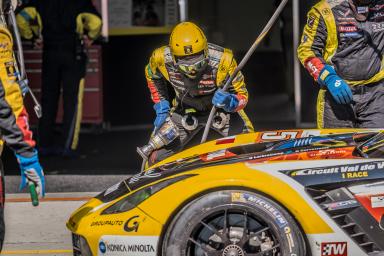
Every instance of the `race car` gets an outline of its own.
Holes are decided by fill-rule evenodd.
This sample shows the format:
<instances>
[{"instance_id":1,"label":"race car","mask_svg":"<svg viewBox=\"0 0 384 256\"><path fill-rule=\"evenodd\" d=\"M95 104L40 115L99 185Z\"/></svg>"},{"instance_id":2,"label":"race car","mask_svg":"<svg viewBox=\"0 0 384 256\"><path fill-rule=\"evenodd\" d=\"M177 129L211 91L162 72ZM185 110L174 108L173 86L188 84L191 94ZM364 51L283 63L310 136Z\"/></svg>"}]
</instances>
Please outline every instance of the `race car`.
<instances>
[{"instance_id":1,"label":"race car","mask_svg":"<svg viewBox=\"0 0 384 256\"><path fill-rule=\"evenodd\" d=\"M355 130L342 129L338 130L298 130L268 131L241 135L214 140L183 151L107 189L75 211L67 222L68 229L72 232L74 255L88 256L92 255L203 256L343 256L384 255L384 130Z\"/></svg>"}]
</instances>

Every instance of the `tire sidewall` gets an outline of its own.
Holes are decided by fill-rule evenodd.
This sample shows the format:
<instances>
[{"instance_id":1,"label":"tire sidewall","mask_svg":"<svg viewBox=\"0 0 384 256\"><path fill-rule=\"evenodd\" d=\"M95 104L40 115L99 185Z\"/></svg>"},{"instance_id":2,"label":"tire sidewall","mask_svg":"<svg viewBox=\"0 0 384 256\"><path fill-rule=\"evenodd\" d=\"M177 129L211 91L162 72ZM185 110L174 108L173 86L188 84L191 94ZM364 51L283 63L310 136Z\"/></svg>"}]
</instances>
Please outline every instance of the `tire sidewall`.
<instances>
[{"instance_id":1,"label":"tire sidewall","mask_svg":"<svg viewBox=\"0 0 384 256\"><path fill-rule=\"evenodd\" d=\"M282 249L282 256L299 256L306 255L305 250L305 245L303 237L300 230L295 221L287 211L275 202L268 198L259 194L252 192L236 190L226 190L209 193L194 200L185 206L176 216L170 224L164 236L162 250L162 255L185 256L187 252L187 246L190 235L195 229L199 222L215 212L222 211L226 209L234 209L245 210L249 213L257 217L262 221L268 224L272 232L280 242L280 249Z\"/></svg>"}]
</instances>

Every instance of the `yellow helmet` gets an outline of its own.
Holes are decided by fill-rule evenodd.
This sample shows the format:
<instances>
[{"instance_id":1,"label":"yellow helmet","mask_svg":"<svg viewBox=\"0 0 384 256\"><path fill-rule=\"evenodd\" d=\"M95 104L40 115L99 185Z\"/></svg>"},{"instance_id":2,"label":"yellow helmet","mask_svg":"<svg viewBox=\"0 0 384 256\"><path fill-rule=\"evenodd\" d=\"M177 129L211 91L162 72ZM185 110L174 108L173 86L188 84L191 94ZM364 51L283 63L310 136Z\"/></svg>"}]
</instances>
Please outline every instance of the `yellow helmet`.
<instances>
[{"instance_id":1,"label":"yellow helmet","mask_svg":"<svg viewBox=\"0 0 384 256\"><path fill-rule=\"evenodd\" d=\"M206 37L203 32L198 26L191 22L182 22L177 25L173 30L171 34L169 43L174 62L178 66L181 71L191 78L194 78L200 70L204 69L207 63L208 49L208 45Z\"/></svg>"}]
</instances>

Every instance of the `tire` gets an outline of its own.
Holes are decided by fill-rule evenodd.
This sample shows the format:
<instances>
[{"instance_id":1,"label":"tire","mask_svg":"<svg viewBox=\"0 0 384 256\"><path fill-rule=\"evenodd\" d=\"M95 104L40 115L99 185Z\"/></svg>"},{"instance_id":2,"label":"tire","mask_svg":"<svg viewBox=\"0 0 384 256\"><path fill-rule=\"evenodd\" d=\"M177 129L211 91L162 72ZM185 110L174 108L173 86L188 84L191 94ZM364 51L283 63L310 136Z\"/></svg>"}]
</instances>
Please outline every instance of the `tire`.
<instances>
[{"instance_id":1,"label":"tire","mask_svg":"<svg viewBox=\"0 0 384 256\"><path fill-rule=\"evenodd\" d=\"M251 256L255 255L274 256L306 256L305 242L300 229L290 214L282 207L275 202L261 195L251 192L235 190L228 190L209 193L191 202L182 209L171 222L164 234L162 245L162 256L169 256Z\"/></svg>"}]
</instances>

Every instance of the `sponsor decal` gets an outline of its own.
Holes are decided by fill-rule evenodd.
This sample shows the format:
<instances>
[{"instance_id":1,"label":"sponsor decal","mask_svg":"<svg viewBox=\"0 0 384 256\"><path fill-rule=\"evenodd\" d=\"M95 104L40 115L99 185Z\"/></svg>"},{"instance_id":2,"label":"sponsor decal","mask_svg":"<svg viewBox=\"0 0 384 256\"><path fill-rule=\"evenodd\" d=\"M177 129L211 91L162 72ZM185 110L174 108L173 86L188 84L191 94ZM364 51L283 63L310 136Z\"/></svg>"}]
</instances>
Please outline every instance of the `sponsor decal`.
<instances>
[{"instance_id":1,"label":"sponsor decal","mask_svg":"<svg viewBox=\"0 0 384 256\"><path fill-rule=\"evenodd\" d=\"M299 138L304 138L314 136L318 136L320 135L320 131L316 130L288 130L286 131L271 131L263 132L259 133L257 140L256 138L256 143L271 141L281 140L285 140Z\"/></svg>"},{"instance_id":2,"label":"sponsor decal","mask_svg":"<svg viewBox=\"0 0 384 256\"><path fill-rule=\"evenodd\" d=\"M371 204L372 208L380 208L384 207L384 195L376 195L371 197Z\"/></svg>"},{"instance_id":3,"label":"sponsor decal","mask_svg":"<svg viewBox=\"0 0 384 256\"><path fill-rule=\"evenodd\" d=\"M365 14L369 12L369 7L367 6L357 6L357 13L360 14Z\"/></svg>"},{"instance_id":4,"label":"sponsor decal","mask_svg":"<svg viewBox=\"0 0 384 256\"><path fill-rule=\"evenodd\" d=\"M362 34L357 32L351 32L347 33L340 33L340 37L356 38L358 38L362 37Z\"/></svg>"},{"instance_id":5,"label":"sponsor decal","mask_svg":"<svg viewBox=\"0 0 384 256\"><path fill-rule=\"evenodd\" d=\"M372 28L373 32L379 32L384 30L384 23L372 23Z\"/></svg>"},{"instance_id":6,"label":"sponsor decal","mask_svg":"<svg viewBox=\"0 0 384 256\"><path fill-rule=\"evenodd\" d=\"M126 221L125 225L124 226L124 230L127 232L133 232L131 231L137 232L139 227L139 221L138 223L137 218L139 218L139 216L134 216L132 217Z\"/></svg>"},{"instance_id":7,"label":"sponsor decal","mask_svg":"<svg viewBox=\"0 0 384 256\"><path fill-rule=\"evenodd\" d=\"M188 46L184 46L184 50L185 54L192 54L193 52L192 45L186 45Z\"/></svg>"},{"instance_id":8,"label":"sponsor decal","mask_svg":"<svg viewBox=\"0 0 384 256\"><path fill-rule=\"evenodd\" d=\"M314 22L315 24L315 19L317 19L313 16L311 15L308 17L307 24L310 28L313 28Z\"/></svg>"},{"instance_id":9,"label":"sponsor decal","mask_svg":"<svg viewBox=\"0 0 384 256\"><path fill-rule=\"evenodd\" d=\"M99 244L99 248L100 252L104 254L106 251L106 246L104 242L102 241L100 241Z\"/></svg>"},{"instance_id":10,"label":"sponsor decal","mask_svg":"<svg viewBox=\"0 0 384 256\"><path fill-rule=\"evenodd\" d=\"M113 236L107 235L109 236L102 236L99 242L99 250L98 255L107 256L111 255L115 256L124 256L128 255L143 256L157 256L157 250L158 236Z\"/></svg>"},{"instance_id":11,"label":"sponsor decal","mask_svg":"<svg viewBox=\"0 0 384 256\"><path fill-rule=\"evenodd\" d=\"M201 80L199 83L198 89L199 88L204 87L208 85L211 86L215 84L216 83L212 80Z\"/></svg>"},{"instance_id":12,"label":"sponsor decal","mask_svg":"<svg viewBox=\"0 0 384 256\"><path fill-rule=\"evenodd\" d=\"M161 176L161 173L157 172L156 173L154 169L151 169L147 171L143 171L133 176L129 179L128 184L134 184L139 181L145 179L149 179L156 178Z\"/></svg>"},{"instance_id":13,"label":"sponsor decal","mask_svg":"<svg viewBox=\"0 0 384 256\"><path fill-rule=\"evenodd\" d=\"M321 243L321 256L348 256L347 242L330 242L328 243Z\"/></svg>"},{"instance_id":14,"label":"sponsor decal","mask_svg":"<svg viewBox=\"0 0 384 256\"><path fill-rule=\"evenodd\" d=\"M7 75L8 77L12 77L16 75L16 71L15 69L14 62L10 61L12 62L5 62L4 64L6 69Z\"/></svg>"},{"instance_id":15,"label":"sponsor decal","mask_svg":"<svg viewBox=\"0 0 384 256\"><path fill-rule=\"evenodd\" d=\"M287 227L284 227L284 232L287 238L289 247L289 252L292 253L293 249L295 246L295 244L292 236L291 229L289 226L285 226Z\"/></svg>"},{"instance_id":16,"label":"sponsor decal","mask_svg":"<svg viewBox=\"0 0 384 256\"><path fill-rule=\"evenodd\" d=\"M327 209L331 211L333 210L337 210L349 208L355 207L359 206L359 202L358 204L357 200L345 200L347 201L334 202L329 204L325 204L323 205L325 209Z\"/></svg>"},{"instance_id":17,"label":"sponsor decal","mask_svg":"<svg viewBox=\"0 0 384 256\"><path fill-rule=\"evenodd\" d=\"M230 136L232 137L227 137L219 139L216 140L216 145L229 144L231 144L235 142L235 138L237 137L233 136Z\"/></svg>"},{"instance_id":18,"label":"sponsor decal","mask_svg":"<svg viewBox=\"0 0 384 256\"><path fill-rule=\"evenodd\" d=\"M345 12L343 12L339 10L338 13L344 17L349 17L347 16L351 14L351 10L349 9Z\"/></svg>"},{"instance_id":19,"label":"sponsor decal","mask_svg":"<svg viewBox=\"0 0 384 256\"><path fill-rule=\"evenodd\" d=\"M116 191L116 189L117 191L120 185L122 183L120 182L116 184L107 189L104 193L104 196L106 196Z\"/></svg>"},{"instance_id":20,"label":"sponsor decal","mask_svg":"<svg viewBox=\"0 0 384 256\"><path fill-rule=\"evenodd\" d=\"M339 26L338 28L340 32L348 32L346 33L353 32L357 32L357 27L353 26Z\"/></svg>"},{"instance_id":21,"label":"sponsor decal","mask_svg":"<svg viewBox=\"0 0 384 256\"><path fill-rule=\"evenodd\" d=\"M325 184L329 183L342 182L347 180L370 179L380 179L384 178L384 161L380 161L376 162L372 162L355 164L334 166L330 166L322 168L313 168L303 169L288 171L282 171L286 174L302 184L306 186L318 184Z\"/></svg>"},{"instance_id":22,"label":"sponsor decal","mask_svg":"<svg viewBox=\"0 0 384 256\"><path fill-rule=\"evenodd\" d=\"M248 202L252 204L260 206L267 210L267 211L274 219L280 228L284 228L284 227L288 226L288 222L282 214L275 208L269 203L263 199L260 198L250 194L244 193L232 193L231 197L233 202Z\"/></svg>"},{"instance_id":23,"label":"sponsor decal","mask_svg":"<svg viewBox=\"0 0 384 256\"><path fill-rule=\"evenodd\" d=\"M331 10L328 8L324 8L326 9L322 10L322 14L326 16L331 14Z\"/></svg>"},{"instance_id":24,"label":"sponsor decal","mask_svg":"<svg viewBox=\"0 0 384 256\"><path fill-rule=\"evenodd\" d=\"M120 220L106 220L104 221L93 221L90 226L92 227L97 226L119 226L123 225L124 222Z\"/></svg>"}]
</instances>

